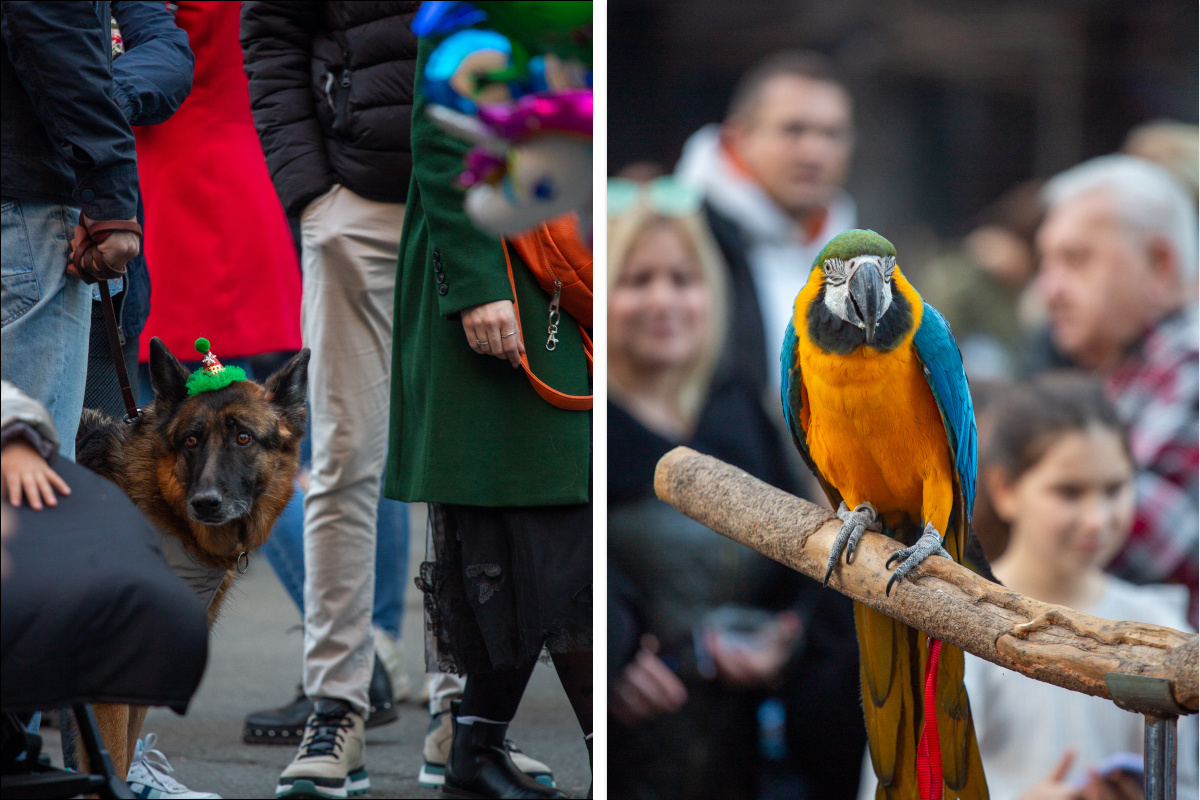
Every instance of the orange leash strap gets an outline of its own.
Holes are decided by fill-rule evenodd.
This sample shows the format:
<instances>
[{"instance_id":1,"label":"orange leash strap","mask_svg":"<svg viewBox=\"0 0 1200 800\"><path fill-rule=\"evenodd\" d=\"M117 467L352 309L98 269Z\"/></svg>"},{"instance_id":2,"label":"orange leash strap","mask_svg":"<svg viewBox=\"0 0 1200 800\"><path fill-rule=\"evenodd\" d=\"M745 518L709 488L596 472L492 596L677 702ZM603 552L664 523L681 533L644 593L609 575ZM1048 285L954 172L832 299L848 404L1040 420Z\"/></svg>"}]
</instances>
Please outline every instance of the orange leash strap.
<instances>
[{"instance_id":1,"label":"orange leash strap","mask_svg":"<svg viewBox=\"0 0 1200 800\"><path fill-rule=\"evenodd\" d=\"M522 353L520 357L520 363L535 391L545 400L556 407L573 411L591 410L593 406L593 395L575 396L560 392L542 381L532 372L526 354ZM504 252L508 274L513 291L513 301L518 334L524 342L513 272L506 240L502 237L501 241ZM591 375L593 362L593 343L581 325L580 330L583 339L589 372Z\"/></svg>"}]
</instances>

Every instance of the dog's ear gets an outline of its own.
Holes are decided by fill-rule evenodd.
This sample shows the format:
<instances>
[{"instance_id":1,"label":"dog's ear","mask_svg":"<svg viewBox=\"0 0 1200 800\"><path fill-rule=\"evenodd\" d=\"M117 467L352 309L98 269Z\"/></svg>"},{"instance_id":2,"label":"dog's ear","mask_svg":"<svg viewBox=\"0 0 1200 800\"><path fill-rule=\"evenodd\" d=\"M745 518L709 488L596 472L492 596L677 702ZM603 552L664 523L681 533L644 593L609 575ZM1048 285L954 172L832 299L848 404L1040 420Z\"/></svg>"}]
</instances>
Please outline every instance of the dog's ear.
<instances>
[{"instance_id":1,"label":"dog's ear","mask_svg":"<svg viewBox=\"0 0 1200 800\"><path fill-rule=\"evenodd\" d=\"M186 398L186 381L189 373L180 361L175 357L158 337L153 337L149 346L151 383L157 400L169 407Z\"/></svg>"},{"instance_id":2,"label":"dog's ear","mask_svg":"<svg viewBox=\"0 0 1200 800\"><path fill-rule=\"evenodd\" d=\"M306 402L308 367L311 352L308 348L304 348L275 373L266 380L264 386L271 401L283 415L298 431L302 432L307 421L307 407Z\"/></svg>"}]
</instances>

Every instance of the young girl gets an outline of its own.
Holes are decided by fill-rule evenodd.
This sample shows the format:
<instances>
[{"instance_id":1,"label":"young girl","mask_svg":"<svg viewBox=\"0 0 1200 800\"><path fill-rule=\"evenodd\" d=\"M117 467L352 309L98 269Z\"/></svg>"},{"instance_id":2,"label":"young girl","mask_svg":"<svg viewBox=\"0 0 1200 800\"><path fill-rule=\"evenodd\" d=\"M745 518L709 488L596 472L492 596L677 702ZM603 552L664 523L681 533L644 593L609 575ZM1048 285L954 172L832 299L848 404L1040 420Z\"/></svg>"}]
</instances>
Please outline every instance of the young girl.
<instances>
[{"instance_id":1,"label":"young girl","mask_svg":"<svg viewBox=\"0 0 1200 800\"><path fill-rule=\"evenodd\" d=\"M991 565L998 579L1007 587L1028 596L1107 619L1141 621L1186 630L1186 589L1158 585L1134 586L1102 571L1129 534L1134 514L1133 468L1122 424L1096 382L1079 375L1057 373L1015 388L996 402L990 438L983 450L979 478L999 519L1010 527L1007 546ZM1141 796L1141 777L1119 770L1103 771L1103 762L1120 753L1140 754L1143 746L1143 717L1120 709L1110 701L1073 692L1014 673L967 654L966 681L992 800ZM1195 718L1183 718L1179 730L1179 797L1196 796Z\"/></svg>"}]
</instances>

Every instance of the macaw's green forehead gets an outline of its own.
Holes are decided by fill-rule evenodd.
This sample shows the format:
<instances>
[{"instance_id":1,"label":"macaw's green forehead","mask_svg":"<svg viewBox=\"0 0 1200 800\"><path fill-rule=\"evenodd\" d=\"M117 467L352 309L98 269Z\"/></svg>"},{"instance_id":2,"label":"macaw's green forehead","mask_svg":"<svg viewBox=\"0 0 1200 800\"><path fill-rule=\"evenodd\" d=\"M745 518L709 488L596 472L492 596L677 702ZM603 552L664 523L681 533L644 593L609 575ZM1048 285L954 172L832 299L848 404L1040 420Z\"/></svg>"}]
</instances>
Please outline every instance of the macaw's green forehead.
<instances>
[{"instance_id":1,"label":"macaw's green forehead","mask_svg":"<svg viewBox=\"0 0 1200 800\"><path fill-rule=\"evenodd\" d=\"M822 267L827 259L835 258L845 261L864 255L873 255L881 257L896 256L895 248L888 240L871 230L855 229L841 233L828 242L813 262L813 268Z\"/></svg>"}]
</instances>

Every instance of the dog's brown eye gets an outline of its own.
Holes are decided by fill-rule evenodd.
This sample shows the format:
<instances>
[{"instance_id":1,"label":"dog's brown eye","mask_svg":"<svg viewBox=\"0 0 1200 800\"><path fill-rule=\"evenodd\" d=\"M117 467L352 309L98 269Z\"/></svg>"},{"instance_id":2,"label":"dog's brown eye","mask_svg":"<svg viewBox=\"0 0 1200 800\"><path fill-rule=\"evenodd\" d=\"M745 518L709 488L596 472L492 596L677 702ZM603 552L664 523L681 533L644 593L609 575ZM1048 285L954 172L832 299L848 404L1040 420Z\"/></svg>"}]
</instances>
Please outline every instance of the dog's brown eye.
<instances>
[{"instance_id":1,"label":"dog's brown eye","mask_svg":"<svg viewBox=\"0 0 1200 800\"><path fill-rule=\"evenodd\" d=\"M250 444L251 440L251 436L245 432L240 432L237 437L236 440L239 445L246 446Z\"/></svg>"},{"instance_id":2,"label":"dog's brown eye","mask_svg":"<svg viewBox=\"0 0 1200 800\"><path fill-rule=\"evenodd\" d=\"M193 435L189 435L185 440L185 445L190 448L197 446L198 442L197 437Z\"/></svg>"}]
</instances>

